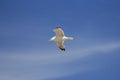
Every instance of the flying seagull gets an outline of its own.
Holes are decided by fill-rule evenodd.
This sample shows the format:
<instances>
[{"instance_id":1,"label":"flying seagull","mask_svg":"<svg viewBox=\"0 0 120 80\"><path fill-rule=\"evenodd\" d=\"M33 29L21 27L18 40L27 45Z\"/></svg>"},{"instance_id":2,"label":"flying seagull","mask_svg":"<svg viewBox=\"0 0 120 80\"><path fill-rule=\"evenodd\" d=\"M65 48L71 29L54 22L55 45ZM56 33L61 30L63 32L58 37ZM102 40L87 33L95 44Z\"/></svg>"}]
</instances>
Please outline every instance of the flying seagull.
<instances>
[{"instance_id":1,"label":"flying seagull","mask_svg":"<svg viewBox=\"0 0 120 80\"><path fill-rule=\"evenodd\" d=\"M55 32L56 36L52 37L49 41L55 41L57 46L60 47L58 48L64 51L65 51L64 41L67 40L73 40L73 38L71 37L67 37L65 36L63 31L61 27L57 27L52 31Z\"/></svg>"}]
</instances>

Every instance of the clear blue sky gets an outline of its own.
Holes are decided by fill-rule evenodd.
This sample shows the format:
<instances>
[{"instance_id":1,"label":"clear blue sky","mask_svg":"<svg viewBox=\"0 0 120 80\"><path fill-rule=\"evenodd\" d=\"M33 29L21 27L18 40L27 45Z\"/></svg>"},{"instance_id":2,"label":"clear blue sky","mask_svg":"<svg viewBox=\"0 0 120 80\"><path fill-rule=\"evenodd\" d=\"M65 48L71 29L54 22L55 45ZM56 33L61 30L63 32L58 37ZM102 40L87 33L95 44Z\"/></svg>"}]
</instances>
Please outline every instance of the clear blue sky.
<instances>
[{"instance_id":1,"label":"clear blue sky","mask_svg":"<svg viewBox=\"0 0 120 80\"><path fill-rule=\"evenodd\" d=\"M120 0L0 0L0 80L120 80ZM60 51L53 42L48 42L49 39L55 35L52 30L57 26L62 26L62 27L67 37L68 36L74 37L73 41L65 41L66 51L64 52Z\"/></svg>"}]
</instances>

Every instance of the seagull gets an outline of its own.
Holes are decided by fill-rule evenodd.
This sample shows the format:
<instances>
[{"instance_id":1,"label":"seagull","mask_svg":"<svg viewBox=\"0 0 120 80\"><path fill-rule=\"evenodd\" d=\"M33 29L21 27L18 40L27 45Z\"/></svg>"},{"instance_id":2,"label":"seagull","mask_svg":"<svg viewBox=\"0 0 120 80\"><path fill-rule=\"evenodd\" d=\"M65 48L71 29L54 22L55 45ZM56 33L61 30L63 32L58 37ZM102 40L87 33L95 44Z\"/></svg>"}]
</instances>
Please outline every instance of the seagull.
<instances>
[{"instance_id":1,"label":"seagull","mask_svg":"<svg viewBox=\"0 0 120 80\"><path fill-rule=\"evenodd\" d=\"M49 41L53 41L57 43L56 44L60 50L61 49L63 51L65 51L64 41L67 40L73 40L73 38L71 37L67 37L65 36L63 31L61 27L59 26L60 27L55 27L57 28L53 29L53 32L55 32L56 36L52 37Z\"/></svg>"}]
</instances>

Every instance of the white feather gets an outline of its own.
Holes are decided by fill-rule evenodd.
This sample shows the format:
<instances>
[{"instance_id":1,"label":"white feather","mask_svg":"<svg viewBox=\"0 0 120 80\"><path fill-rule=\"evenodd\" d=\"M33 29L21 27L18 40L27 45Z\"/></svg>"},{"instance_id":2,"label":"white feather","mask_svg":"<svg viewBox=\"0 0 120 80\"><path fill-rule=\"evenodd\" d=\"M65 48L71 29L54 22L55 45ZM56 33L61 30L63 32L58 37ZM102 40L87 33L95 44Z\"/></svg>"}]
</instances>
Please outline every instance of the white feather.
<instances>
[{"instance_id":1,"label":"white feather","mask_svg":"<svg viewBox=\"0 0 120 80\"><path fill-rule=\"evenodd\" d=\"M66 51L65 50L64 41L67 40L73 40L73 38L71 37L67 37L65 36L63 31L60 27L56 27L53 31L55 32L56 36L52 37L49 41L55 41L57 46L62 50Z\"/></svg>"}]
</instances>

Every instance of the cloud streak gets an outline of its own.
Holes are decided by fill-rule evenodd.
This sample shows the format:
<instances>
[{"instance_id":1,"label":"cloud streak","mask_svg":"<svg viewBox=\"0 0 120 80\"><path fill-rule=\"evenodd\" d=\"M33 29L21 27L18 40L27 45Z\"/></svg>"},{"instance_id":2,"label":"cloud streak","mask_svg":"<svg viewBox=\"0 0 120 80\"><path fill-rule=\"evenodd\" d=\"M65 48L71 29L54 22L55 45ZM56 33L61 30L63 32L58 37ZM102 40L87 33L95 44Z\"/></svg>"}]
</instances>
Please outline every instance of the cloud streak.
<instances>
[{"instance_id":1,"label":"cloud streak","mask_svg":"<svg viewBox=\"0 0 120 80\"><path fill-rule=\"evenodd\" d=\"M84 64L79 64L79 65L74 63L74 62L79 61L85 58L90 55L92 55L98 52L105 53L110 53L108 52L116 50L120 48L120 42L114 42L116 43L112 43L100 45L95 46L85 49L80 50L78 49L75 50L75 48L73 51L62 54L56 54L52 52L43 52L46 54L40 54L40 52L22 53L13 53L9 54L5 53L6 54L0 54L0 73L0 80L41 80L66 76L74 74L80 72L88 71L94 69L94 67L88 64L82 63ZM47 54L48 53L50 54Z\"/></svg>"}]
</instances>

